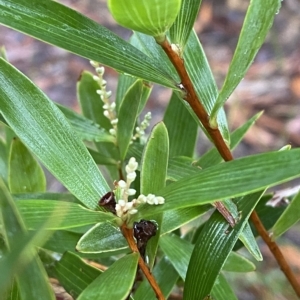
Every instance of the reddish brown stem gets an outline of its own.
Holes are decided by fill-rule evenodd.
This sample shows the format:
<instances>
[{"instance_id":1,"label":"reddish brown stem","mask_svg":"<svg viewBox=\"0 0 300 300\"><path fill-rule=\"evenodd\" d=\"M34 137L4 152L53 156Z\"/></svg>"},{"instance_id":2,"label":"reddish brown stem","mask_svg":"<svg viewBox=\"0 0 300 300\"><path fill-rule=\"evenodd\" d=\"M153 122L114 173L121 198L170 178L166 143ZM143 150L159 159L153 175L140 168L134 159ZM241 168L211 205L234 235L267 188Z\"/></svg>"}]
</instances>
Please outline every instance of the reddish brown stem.
<instances>
[{"instance_id":1,"label":"reddish brown stem","mask_svg":"<svg viewBox=\"0 0 300 300\"><path fill-rule=\"evenodd\" d=\"M139 254L139 258L138 263L140 268L149 282L155 293L158 300L165 300L165 298L161 290L151 272L141 256ZM139 253L139 251L133 237L133 230L126 227L126 224L123 224L121 228L123 234L127 241L130 248L133 252Z\"/></svg>"},{"instance_id":2,"label":"reddish brown stem","mask_svg":"<svg viewBox=\"0 0 300 300\"><path fill-rule=\"evenodd\" d=\"M159 43L176 69L180 77L181 81L186 93L184 98L189 104L212 139L217 149L222 157L225 161L230 161L234 159L218 128L211 128L209 121L209 116L197 95L193 85L184 65L184 61L172 48L167 39L163 40L165 41ZM257 230L267 245L277 261L279 265L298 296L300 298L300 286L277 244L271 239L255 211L251 215L251 219ZM221 202L216 202L214 204L220 213L223 215L230 225L232 225L233 216L230 213L224 206Z\"/></svg>"},{"instance_id":3,"label":"reddish brown stem","mask_svg":"<svg viewBox=\"0 0 300 300\"><path fill-rule=\"evenodd\" d=\"M276 242L271 239L268 233L261 222L260 218L259 217L255 211L251 214L251 220L255 226L259 234L267 245L269 249L270 250L280 266L281 269L292 286L298 297L300 298L300 286L292 271L281 251Z\"/></svg>"}]
</instances>

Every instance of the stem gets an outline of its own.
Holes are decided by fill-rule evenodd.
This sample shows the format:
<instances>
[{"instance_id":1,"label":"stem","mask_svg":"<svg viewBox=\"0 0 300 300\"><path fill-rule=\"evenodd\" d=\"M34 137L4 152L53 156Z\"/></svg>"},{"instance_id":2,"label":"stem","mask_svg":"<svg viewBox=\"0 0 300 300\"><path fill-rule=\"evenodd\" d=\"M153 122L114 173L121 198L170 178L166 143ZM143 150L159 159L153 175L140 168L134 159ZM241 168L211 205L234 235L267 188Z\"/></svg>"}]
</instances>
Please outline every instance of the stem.
<instances>
[{"instance_id":1,"label":"stem","mask_svg":"<svg viewBox=\"0 0 300 300\"><path fill-rule=\"evenodd\" d=\"M176 69L180 77L183 86L186 93L185 92L184 98L189 104L214 142L215 146L224 160L225 161L230 161L234 159L219 130L218 127L212 128L209 122L209 116L197 95L192 82L188 74L184 65L184 60L172 49L170 44L166 38L164 41L158 43L165 52ZM256 212L254 210L250 217L258 232L265 242L274 256L277 262L289 281L299 298L300 296L300 286L277 244L271 239L267 231L264 227ZM215 202L214 205L225 218L231 226L233 217L229 211L224 207L221 202Z\"/></svg>"},{"instance_id":2,"label":"stem","mask_svg":"<svg viewBox=\"0 0 300 300\"><path fill-rule=\"evenodd\" d=\"M138 263L140 268L149 282L155 293L158 300L165 300L165 298L161 290L151 272L141 256L139 254L139 258ZM133 253L134 252L139 253L139 251L133 237L133 230L126 227L126 224L123 224L121 227L123 234L127 241L129 246Z\"/></svg>"},{"instance_id":3,"label":"stem","mask_svg":"<svg viewBox=\"0 0 300 300\"><path fill-rule=\"evenodd\" d=\"M255 226L259 234L262 238L269 248L273 255L276 259L282 271L292 286L298 297L300 298L300 286L290 267L284 257L280 249L276 243L276 242L271 239L270 236L264 227L258 215L254 210L251 215L251 220Z\"/></svg>"}]
</instances>

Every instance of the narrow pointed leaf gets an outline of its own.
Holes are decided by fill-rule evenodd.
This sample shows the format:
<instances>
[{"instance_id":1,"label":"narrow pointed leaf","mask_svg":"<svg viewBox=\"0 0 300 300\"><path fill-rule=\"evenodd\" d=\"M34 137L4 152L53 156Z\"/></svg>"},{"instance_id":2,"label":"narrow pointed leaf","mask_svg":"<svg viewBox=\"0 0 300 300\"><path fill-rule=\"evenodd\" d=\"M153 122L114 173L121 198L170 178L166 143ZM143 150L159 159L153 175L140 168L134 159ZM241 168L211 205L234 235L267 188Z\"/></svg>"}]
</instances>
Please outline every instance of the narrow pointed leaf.
<instances>
[{"instance_id":1,"label":"narrow pointed leaf","mask_svg":"<svg viewBox=\"0 0 300 300\"><path fill-rule=\"evenodd\" d=\"M144 150L141 167L141 193L145 195L152 194L160 196L157 192L165 186L166 180L168 162L169 150L169 142L167 129L163 122L159 122L153 129ZM163 214L157 215L155 220L158 226L157 234L149 240L147 247L147 253L149 260L149 265L151 270L154 263L157 250L160 233L161 225L163 218Z\"/></svg>"},{"instance_id":2,"label":"narrow pointed leaf","mask_svg":"<svg viewBox=\"0 0 300 300\"><path fill-rule=\"evenodd\" d=\"M196 31L192 31L187 42L184 53L184 57L186 68L193 84L197 94L201 102L209 115L210 115L213 108L215 104L218 95L218 91L217 86L203 49L197 36L195 32ZM228 144L230 144L230 137L226 117L223 109L220 109L217 120L218 126L221 133L223 137Z\"/></svg>"},{"instance_id":3,"label":"narrow pointed leaf","mask_svg":"<svg viewBox=\"0 0 300 300\"><path fill-rule=\"evenodd\" d=\"M167 128L169 137L170 146L170 150L169 157L180 156L184 156L193 157L197 136L197 130L198 126L197 124L180 100L177 94L173 92L173 93L168 106L165 112L164 118L163 120Z\"/></svg>"},{"instance_id":4,"label":"narrow pointed leaf","mask_svg":"<svg viewBox=\"0 0 300 300\"><path fill-rule=\"evenodd\" d=\"M97 269L86 263L78 256L70 252L66 252L62 257L55 265L54 270L56 277L64 288L72 297L77 298L91 282L95 280L102 272L98 269Z\"/></svg>"},{"instance_id":5,"label":"narrow pointed leaf","mask_svg":"<svg viewBox=\"0 0 300 300\"><path fill-rule=\"evenodd\" d=\"M89 141L102 142L110 142L112 143L116 140L110 134L103 129L99 127L99 125L94 123L93 121L86 118L78 114L72 110L67 108L67 107L57 104L58 107L63 113L70 123L73 128L74 131L78 134L81 139Z\"/></svg>"},{"instance_id":6,"label":"narrow pointed leaf","mask_svg":"<svg viewBox=\"0 0 300 300\"><path fill-rule=\"evenodd\" d=\"M29 235L26 231L22 219L12 198L2 180L0 180L0 202L1 212L0 218L2 226L2 232L8 250L0 262L0 267L1 271L0 278L0 290L4 292L12 277L15 274L21 298L25 300L35 299L39 295L43 295L43 299L48 300L54 300L54 295L50 288L45 271L38 257L34 248L34 245L38 245L47 238L42 228L33 235Z\"/></svg>"},{"instance_id":7,"label":"narrow pointed leaf","mask_svg":"<svg viewBox=\"0 0 300 300\"><path fill-rule=\"evenodd\" d=\"M99 94L96 93L100 88L99 84L93 79L93 74L87 71L83 71L77 84L77 97L79 101L83 115L89 119L100 125L103 129L110 130L111 126L109 119L103 115L103 103L100 98Z\"/></svg>"},{"instance_id":8,"label":"narrow pointed leaf","mask_svg":"<svg viewBox=\"0 0 300 300\"><path fill-rule=\"evenodd\" d=\"M169 185L158 193L166 199L165 204L150 208L146 205L140 208L140 215L145 218L157 212L209 203L213 202L220 199L237 197L263 189L269 186L278 184L300 176L300 170L294 166L298 164L300 157L300 149L294 149L289 151L273 152L256 155L243 158L221 164L202 170L196 174L180 180Z\"/></svg>"},{"instance_id":9,"label":"narrow pointed leaf","mask_svg":"<svg viewBox=\"0 0 300 300\"><path fill-rule=\"evenodd\" d=\"M132 253L122 258L117 261L104 272L95 279L80 295L77 299L80 300L94 300L103 299L110 300L123 299L125 300L129 293L132 287L136 273L139 255L136 253Z\"/></svg>"},{"instance_id":10,"label":"narrow pointed leaf","mask_svg":"<svg viewBox=\"0 0 300 300\"><path fill-rule=\"evenodd\" d=\"M47 219L51 217L55 210L55 218L60 217L62 221L60 223L54 222L49 224L50 227L46 227L45 229L50 230L59 230L77 227L99 223L109 221L113 221L117 218L110 213L103 212L90 210L85 208L81 205L69 202L50 200L25 200L21 201L17 201L16 203L19 210L24 220L27 229L32 230L37 230L42 222Z\"/></svg>"},{"instance_id":11,"label":"narrow pointed leaf","mask_svg":"<svg viewBox=\"0 0 300 300\"><path fill-rule=\"evenodd\" d=\"M220 273L216 280L211 293L214 299L221 300L238 300L232 289L227 281L225 276L221 273Z\"/></svg>"},{"instance_id":12,"label":"narrow pointed leaf","mask_svg":"<svg viewBox=\"0 0 300 300\"><path fill-rule=\"evenodd\" d=\"M44 192L46 189L46 178L44 172L39 164L26 147L18 138L17 138L12 141L11 145L9 161L9 186L11 193L25 193Z\"/></svg>"},{"instance_id":13,"label":"narrow pointed leaf","mask_svg":"<svg viewBox=\"0 0 300 300\"><path fill-rule=\"evenodd\" d=\"M194 26L195 21L197 17L200 7L202 0L182 0L181 8L174 23L170 29L170 34L172 43L177 44L182 51L184 47Z\"/></svg>"},{"instance_id":14,"label":"narrow pointed leaf","mask_svg":"<svg viewBox=\"0 0 300 300\"><path fill-rule=\"evenodd\" d=\"M275 239L277 238L285 232L297 222L300 220L300 193L298 193L292 200L290 204L289 204L287 208L277 221L273 227L272 230L272 238Z\"/></svg>"},{"instance_id":15,"label":"narrow pointed leaf","mask_svg":"<svg viewBox=\"0 0 300 300\"><path fill-rule=\"evenodd\" d=\"M242 256L234 252L231 252L222 269L223 271L234 272L250 272L255 270L256 268L254 264L250 261Z\"/></svg>"},{"instance_id":16,"label":"narrow pointed leaf","mask_svg":"<svg viewBox=\"0 0 300 300\"><path fill-rule=\"evenodd\" d=\"M189 264L186 278L184 294L184 299L202 299L209 295L220 272L227 258L238 239L239 235L247 222L250 215L261 196L263 192L257 192L257 193L246 196L237 200L236 204L243 215L239 221L232 229L226 220L216 211L205 225L198 238Z\"/></svg>"},{"instance_id":17,"label":"narrow pointed leaf","mask_svg":"<svg viewBox=\"0 0 300 300\"><path fill-rule=\"evenodd\" d=\"M0 59L0 103L1 111L6 120L22 141L40 160L78 199L91 208L95 208L100 197L109 190L108 186L83 143L77 138L70 125L59 110L32 82L4 60Z\"/></svg>"},{"instance_id":18,"label":"narrow pointed leaf","mask_svg":"<svg viewBox=\"0 0 300 300\"><path fill-rule=\"evenodd\" d=\"M89 253L95 253L108 252L117 250L122 249L127 249L128 245L125 239L120 230L120 228L113 225L109 223L102 223L96 225L93 227L81 237L76 246L76 250L80 252Z\"/></svg>"},{"instance_id":19,"label":"narrow pointed leaf","mask_svg":"<svg viewBox=\"0 0 300 300\"><path fill-rule=\"evenodd\" d=\"M256 0L251 0L244 22L238 42L237 46L224 83L212 112L211 119L214 119L219 110L232 93L236 87L244 77L248 69L252 63L258 51L263 43L268 32L273 22L275 15L279 11L281 4L281 0L268 0L264 1Z\"/></svg>"},{"instance_id":20,"label":"narrow pointed leaf","mask_svg":"<svg viewBox=\"0 0 300 300\"><path fill-rule=\"evenodd\" d=\"M41 0L0 0L0 23L46 42L67 50L76 54L101 63L115 69L149 81L158 83L170 87L174 87L174 82L164 71L155 60L151 59L110 31L97 23L73 10L55 1Z\"/></svg>"},{"instance_id":21,"label":"narrow pointed leaf","mask_svg":"<svg viewBox=\"0 0 300 300\"><path fill-rule=\"evenodd\" d=\"M118 115L117 141L120 151L120 156L122 160L124 160L132 137L138 114L139 107L142 93L142 82L137 80L131 87L126 94L124 99L121 104Z\"/></svg>"},{"instance_id":22,"label":"narrow pointed leaf","mask_svg":"<svg viewBox=\"0 0 300 300\"><path fill-rule=\"evenodd\" d=\"M3 140L4 139L0 138L0 177L6 184L8 180L8 150L6 144Z\"/></svg>"},{"instance_id":23,"label":"narrow pointed leaf","mask_svg":"<svg viewBox=\"0 0 300 300\"><path fill-rule=\"evenodd\" d=\"M167 299L177 281L179 277L177 272L171 263L168 258L164 257L154 266L153 271L153 275L157 283L166 299ZM139 286L134 295L134 300L145 300L143 299L152 300L157 300L156 296L148 281L144 280Z\"/></svg>"}]
</instances>

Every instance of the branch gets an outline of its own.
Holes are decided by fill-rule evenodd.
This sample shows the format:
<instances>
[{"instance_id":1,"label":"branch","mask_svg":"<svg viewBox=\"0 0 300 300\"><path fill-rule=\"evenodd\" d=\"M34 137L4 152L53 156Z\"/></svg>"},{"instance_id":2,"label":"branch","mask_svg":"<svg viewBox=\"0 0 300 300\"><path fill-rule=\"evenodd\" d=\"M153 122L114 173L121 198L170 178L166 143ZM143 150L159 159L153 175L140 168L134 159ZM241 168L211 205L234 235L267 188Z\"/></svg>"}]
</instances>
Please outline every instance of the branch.
<instances>
[{"instance_id":1,"label":"branch","mask_svg":"<svg viewBox=\"0 0 300 300\"><path fill-rule=\"evenodd\" d=\"M154 277L150 271L148 267L141 256L139 254L139 258L138 263L140 268L149 282L155 293L158 300L165 300L165 298L163 294ZM139 253L139 251L133 237L133 230L126 227L126 226L125 222L121 227L122 232L127 241L129 246L133 253L134 252Z\"/></svg>"},{"instance_id":2,"label":"branch","mask_svg":"<svg viewBox=\"0 0 300 300\"><path fill-rule=\"evenodd\" d=\"M230 161L234 159L219 130L218 127L212 128L209 122L209 116L197 95L192 82L188 74L184 65L184 61L172 48L167 39L162 42L158 42L167 55L179 74L182 84L186 92L184 98L189 104L214 142L215 146L224 160L225 161ZM253 211L251 215L251 219L258 232L265 242L274 256L277 262L289 281L299 298L300 296L300 286L277 244L272 240L255 211ZM214 205L225 218L232 227L232 221L235 222L233 217L229 211L224 206L221 202L215 202Z\"/></svg>"}]
</instances>

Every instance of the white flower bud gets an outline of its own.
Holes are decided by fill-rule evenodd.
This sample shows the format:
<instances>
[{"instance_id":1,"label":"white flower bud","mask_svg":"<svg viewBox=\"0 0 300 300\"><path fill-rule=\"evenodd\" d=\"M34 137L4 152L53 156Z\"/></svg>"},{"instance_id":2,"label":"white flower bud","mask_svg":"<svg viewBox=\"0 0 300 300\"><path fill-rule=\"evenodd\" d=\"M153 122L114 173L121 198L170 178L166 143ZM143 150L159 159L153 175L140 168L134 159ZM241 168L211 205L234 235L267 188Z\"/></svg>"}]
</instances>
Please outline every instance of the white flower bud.
<instances>
[{"instance_id":1,"label":"white flower bud","mask_svg":"<svg viewBox=\"0 0 300 300\"><path fill-rule=\"evenodd\" d=\"M139 195L139 197L137 199L137 203L146 203L147 201L147 197L144 195L143 194Z\"/></svg>"},{"instance_id":2,"label":"white flower bud","mask_svg":"<svg viewBox=\"0 0 300 300\"><path fill-rule=\"evenodd\" d=\"M131 196L136 194L136 190L134 189L128 189L127 192L128 195Z\"/></svg>"},{"instance_id":3,"label":"white flower bud","mask_svg":"<svg viewBox=\"0 0 300 300\"><path fill-rule=\"evenodd\" d=\"M104 110L103 112L104 116L108 118L109 117L109 113L108 110Z\"/></svg>"},{"instance_id":4,"label":"white flower bud","mask_svg":"<svg viewBox=\"0 0 300 300\"><path fill-rule=\"evenodd\" d=\"M118 122L118 118L111 120L111 124L114 125L116 125Z\"/></svg>"},{"instance_id":5,"label":"white flower bud","mask_svg":"<svg viewBox=\"0 0 300 300\"><path fill-rule=\"evenodd\" d=\"M91 60L90 63L94 68L97 68L99 65L99 63Z\"/></svg>"},{"instance_id":6,"label":"white flower bud","mask_svg":"<svg viewBox=\"0 0 300 300\"><path fill-rule=\"evenodd\" d=\"M123 189L125 189L127 186L126 182L124 180L120 180L119 182L118 180L118 186Z\"/></svg>"},{"instance_id":7,"label":"white flower bud","mask_svg":"<svg viewBox=\"0 0 300 300\"><path fill-rule=\"evenodd\" d=\"M116 130L114 129L110 129L109 132L111 135L115 136L116 134Z\"/></svg>"},{"instance_id":8,"label":"white flower bud","mask_svg":"<svg viewBox=\"0 0 300 300\"><path fill-rule=\"evenodd\" d=\"M131 182L135 180L136 176L136 172L131 172L127 174L127 180L131 181Z\"/></svg>"},{"instance_id":9,"label":"white flower bud","mask_svg":"<svg viewBox=\"0 0 300 300\"><path fill-rule=\"evenodd\" d=\"M96 93L100 95L103 95L105 93L101 90L99 89L95 91L97 92Z\"/></svg>"},{"instance_id":10,"label":"white flower bud","mask_svg":"<svg viewBox=\"0 0 300 300\"><path fill-rule=\"evenodd\" d=\"M132 209L127 212L132 215L133 214L135 214L139 211L136 209Z\"/></svg>"},{"instance_id":11,"label":"white flower bud","mask_svg":"<svg viewBox=\"0 0 300 300\"><path fill-rule=\"evenodd\" d=\"M129 160L128 164L127 164L129 168L133 171L137 170L138 166L138 164L135 158L133 157L132 156Z\"/></svg>"},{"instance_id":12,"label":"white flower bud","mask_svg":"<svg viewBox=\"0 0 300 300\"><path fill-rule=\"evenodd\" d=\"M102 76L104 74L105 70L105 69L102 65L100 68L97 64L96 72L100 75Z\"/></svg>"},{"instance_id":13,"label":"white flower bud","mask_svg":"<svg viewBox=\"0 0 300 300\"><path fill-rule=\"evenodd\" d=\"M133 208L133 203L132 202L128 202L128 204L127 202L125 208L126 210L127 211Z\"/></svg>"},{"instance_id":14,"label":"white flower bud","mask_svg":"<svg viewBox=\"0 0 300 300\"><path fill-rule=\"evenodd\" d=\"M151 205L155 204L154 203L155 195L151 194L148 194L146 198L147 198L147 203Z\"/></svg>"},{"instance_id":15,"label":"white flower bud","mask_svg":"<svg viewBox=\"0 0 300 300\"><path fill-rule=\"evenodd\" d=\"M119 200L118 201L118 206L119 204L121 208L124 208L126 206L126 202L122 199L121 199Z\"/></svg>"},{"instance_id":16,"label":"white flower bud","mask_svg":"<svg viewBox=\"0 0 300 300\"><path fill-rule=\"evenodd\" d=\"M163 197L159 196L156 197L158 204L164 204L165 203L165 199Z\"/></svg>"},{"instance_id":17,"label":"white flower bud","mask_svg":"<svg viewBox=\"0 0 300 300\"><path fill-rule=\"evenodd\" d=\"M113 110L116 108L116 103L114 102L112 102L110 106L112 111Z\"/></svg>"},{"instance_id":18,"label":"white flower bud","mask_svg":"<svg viewBox=\"0 0 300 300\"><path fill-rule=\"evenodd\" d=\"M112 92L111 91L107 91L106 93L106 97L109 98L112 94Z\"/></svg>"}]
</instances>

